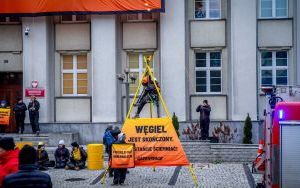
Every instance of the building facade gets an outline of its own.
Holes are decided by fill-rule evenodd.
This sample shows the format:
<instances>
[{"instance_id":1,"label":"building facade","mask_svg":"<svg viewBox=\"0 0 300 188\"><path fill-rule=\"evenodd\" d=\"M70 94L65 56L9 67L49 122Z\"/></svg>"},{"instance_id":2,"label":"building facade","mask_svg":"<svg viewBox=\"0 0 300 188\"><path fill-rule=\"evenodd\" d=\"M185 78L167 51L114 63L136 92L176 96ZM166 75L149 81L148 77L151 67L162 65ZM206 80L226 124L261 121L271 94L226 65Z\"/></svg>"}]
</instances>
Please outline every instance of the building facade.
<instances>
[{"instance_id":1,"label":"building facade","mask_svg":"<svg viewBox=\"0 0 300 188\"><path fill-rule=\"evenodd\" d=\"M25 89L31 86L31 81L38 81L40 87L45 89L45 96L38 99L41 104L40 123L53 124L68 123L80 125L103 123L121 123L126 115L124 86L115 77L128 67L133 76L140 77L145 66L143 58L148 55L153 55L151 66L161 86L163 96L170 112L175 112L181 122L187 122L199 119L195 109L204 99L208 100L212 107L211 119L219 121L242 121L248 112L253 120L261 119L265 103L264 97L260 91L261 85L300 85L300 47L300 3L294 0L165 0L165 13L102 15L74 15L39 17L0 17L0 97L13 101L14 97L22 95L25 97ZM133 95L137 87L137 83L130 86L130 94ZM146 106L142 116L147 116L150 108Z\"/></svg>"}]
</instances>

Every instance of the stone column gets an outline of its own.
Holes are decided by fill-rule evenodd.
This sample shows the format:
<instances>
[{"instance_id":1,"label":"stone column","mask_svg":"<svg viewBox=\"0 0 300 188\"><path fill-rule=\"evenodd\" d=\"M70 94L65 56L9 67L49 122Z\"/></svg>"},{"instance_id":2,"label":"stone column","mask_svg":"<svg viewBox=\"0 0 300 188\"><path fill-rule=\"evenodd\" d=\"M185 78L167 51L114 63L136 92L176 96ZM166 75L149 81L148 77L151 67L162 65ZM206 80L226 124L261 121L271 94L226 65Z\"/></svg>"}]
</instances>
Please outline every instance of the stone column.
<instances>
[{"instance_id":1,"label":"stone column","mask_svg":"<svg viewBox=\"0 0 300 188\"><path fill-rule=\"evenodd\" d=\"M40 103L40 123L45 123L51 121L52 117L51 116L51 93L49 85L50 83L48 67L49 63L48 44L48 33L47 31L48 25L46 17L40 17L28 18L26 17L22 19L23 48L23 82L24 94L26 87L31 87L31 82L34 80L38 80L39 86L45 89L45 98L39 98L38 100ZM30 28L29 35L25 35L24 32L26 27ZM29 99L25 100L26 104L29 104ZM27 115L26 122L29 118Z\"/></svg>"},{"instance_id":2,"label":"stone column","mask_svg":"<svg viewBox=\"0 0 300 188\"><path fill-rule=\"evenodd\" d=\"M116 65L116 15L93 15L91 21L92 54L92 120L94 122L117 122L117 94Z\"/></svg>"},{"instance_id":3,"label":"stone column","mask_svg":"<svg viewBox=\"0 0 300 188\"><path fill-rule=\"evenodd\" d=\"M231 114L232 120L244 120L248 112L252 119L256 119L257 115L257 70L256 66L257 40L257 20L256 1L242 0L231 0L230 4L231 10L231 17L229 18L231 23L230 29L231 35L230 39L231 51L230 55L231 57L231 93L230 97L231 105Z\"/></svg>"},{"instance_id":4,"label":"stone column","mask_svg":"<svg viewBox=\"0 0 300 188\"><path fill-rule=\"evenodd\" d=\"M185 82L186 78L186 73L185 58L186 60L185 45L186 40L185 35L185 1L181 0L165 0L165 13L161 13L160 20L160 33L161 61L161 81L162 93L167 106L171 114L175 112L181 122L186 120L186 86Z\"/></svg>"}]
</instances>

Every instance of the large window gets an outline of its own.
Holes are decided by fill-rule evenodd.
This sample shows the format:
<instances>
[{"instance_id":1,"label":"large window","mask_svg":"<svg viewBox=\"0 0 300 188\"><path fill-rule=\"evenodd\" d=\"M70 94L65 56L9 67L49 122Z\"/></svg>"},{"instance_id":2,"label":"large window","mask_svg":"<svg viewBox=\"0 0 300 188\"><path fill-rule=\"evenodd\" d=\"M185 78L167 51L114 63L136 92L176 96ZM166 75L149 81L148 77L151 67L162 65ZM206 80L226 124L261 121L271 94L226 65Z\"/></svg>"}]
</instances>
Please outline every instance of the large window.
<instances>
[{"instance_id":1,"label":"large window","mask_svg":"<svg viewBox=\"0 0 300 188\"><path fill-rule=\"evenodd\" d=\"M288 16L288 0L260 0L260 17L263 18L284 18Z\"/></svg>"},{"instance_id":2,"label":"large window","mask_svg":"<svg viewBox=\"0 0 300 188\"><path fill-rule=\"evenodd\" d=\"M288 52L286 51L262 51L261 54L261 85L264 86L283 85L287 85L288 83Z\"/></svg>"},{"instance_id":3,"label":"large window","mask_svg":"<svg viewBox=\"0 0 300 188\"><path fill-rule=\"evenodd\" d=\"M154 65L153 60L153 54L151 53L132 53L128 54L129 67L131 74L133 74L137 79L135 83L130 85L130 94L135 94L136 91L138 87L138 85L140 81L139 79L140 79L146 67L146 65L144 61L144 57L151 56L152 56L152 60L150 64L150 66L153 70Z\"/></svg>"},{"instance_id":4,"label":"large window","mask_svg":"<svg viewBox=\"0 0 300 188\"><path fill-rule=\"evenodd\" d=\"M195 0L194 4L195 12L195 18L198 19L219 19L221 16L221 0Z\"/></svg>"},{"instance_id":5,"label":"large window","mask_svg":"<svg viewBox=\"0 0 300 188\"><path fill-rule=\"evenodd\" d=\"M203 93L220 93L221 91L222 81L221 83L222 78L221 69L221 52L197 52L196 55L195 69L196 79L196 92Z\"/></svg>"},{"instance_id":6,"label":"large window","mask_svg":"<svg viewBox=\"0 0 300 188\"><path fill-rule=\"evenodd\" d=\"M65 96L87 96L88 94L88 70L87 59L87 55L83 54L84 55L63 55L62 58L62 95Z\"/></svg>"}]
</instances>

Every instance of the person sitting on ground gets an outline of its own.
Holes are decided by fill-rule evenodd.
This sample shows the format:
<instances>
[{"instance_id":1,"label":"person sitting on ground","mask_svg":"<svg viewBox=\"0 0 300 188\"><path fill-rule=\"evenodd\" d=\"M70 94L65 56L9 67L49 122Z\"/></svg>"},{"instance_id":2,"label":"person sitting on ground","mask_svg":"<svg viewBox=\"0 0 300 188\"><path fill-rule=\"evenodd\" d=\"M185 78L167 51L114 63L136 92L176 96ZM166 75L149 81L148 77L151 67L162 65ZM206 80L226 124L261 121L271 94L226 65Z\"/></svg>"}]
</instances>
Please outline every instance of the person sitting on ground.
<instances>
[{"instance_id":1,"label":"person sitting on ground","mask_svg":"<svg viewBox=\"0 0 300 188\"><path fill-rule=\"evenodd\" d=\"M83 148L79 146L77 142L74 142L71 144L72 148L70 160L70 162L68 162L66 167L65 168L65 169L78 170L85 168L86 158L87 160L87 154Z\"/></svg>"},{"instance_id":2,"label":"person sitting on ground","mask_svg":"<svg viewBox=\"0 0 300 188\"><path fill-rule=\"evenodd\" d=\"M55 152L54 157L55 155L55 160L56 164L55 168L65 168L69 160L70 156L69 150L65 147L65 145L64 140L60 140L59 143L58 147Z\"/></svg>"},{"instance_id":3,"label":"person sitting on ground","mask_svg":"<svg viewBox=\"0 0 300 188\"><path fill-rule=\"evenodd\" d=\"M19 160L20 170L17 172L13 174L6 176L3 183L3 188L52 188L52 184L50 176L47 174L38 170L36 163L37 156L37 152L34 147L27 145L25 145L21 150L19 154Z\"/></svg>"},{"instance_id":4,"label":"person sitting on ground","mask_svg":"<svg viewBox=\"0 0 300 188\"><path fill-rule=\"evenodd\" d=\"M114 174L113 185L123 185L125 181L126 178L127 168L115 168L114 170ZM113 143L116 144L123 144L127 143L125 141L126 137L124 133L119 133L117 136L117 138L115 142Z\"/></svg>"},{"instance_id":5,"label":"person sitting on ground","mask_svg":"<svg viewBox=\"0 0 300 188\"><path fill-rule=\"evenodd\" d=\"M37 152L37 163L40 171L41 170L48 170L48 167L53 167L55 166L55 162L54 161L50 161L48 155L47 151L45 149L45 144L43 142L39 142Z\"/></svg>"},{"instance_id":6,"label":"person sitting on ground","mask_svg":"<svg viewBox=\"0 0 300 188\"><path fill-rule=\"evenodd\" d=\"M0 187L2 187L2 184L5 177L6 176L10 174L18 171L19 164L18 157L19 153L19 149L15 149L15 144L13 138L9 137L2 137L4 138L0 138Z\"/></svg>"}]
</instances>

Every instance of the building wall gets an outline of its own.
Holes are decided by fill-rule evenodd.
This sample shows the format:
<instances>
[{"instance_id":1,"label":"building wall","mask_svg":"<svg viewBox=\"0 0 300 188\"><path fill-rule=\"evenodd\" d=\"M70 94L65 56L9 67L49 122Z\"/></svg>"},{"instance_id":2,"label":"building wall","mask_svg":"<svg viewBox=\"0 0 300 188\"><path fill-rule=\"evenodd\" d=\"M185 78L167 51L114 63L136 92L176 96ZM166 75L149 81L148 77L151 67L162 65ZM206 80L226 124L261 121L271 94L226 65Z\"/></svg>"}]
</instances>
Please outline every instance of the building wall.
<instances>
[{"instance_id":1,"label":"building wall","mask_svg":"<svg viewBox=\"0 0 300 188\"><path fill-rule=\"evenodd\" d=\"M181 121L197 120L199 115L194 110L201 101L207 98L213 109L211 116L212 120L244 120L248 112L252 119L262 118L262 114L266 99L258 91L260 87L260 51L265 50L288 50L289 58L288 69L289 85L300 85L300 68L299 64L300 52L298 45L300 41L300 10L300 3L295 0L289 0L288 17L283 19L260 19L259 14L259 0L221 0L221 15L219 19L213 19L199 20L194 17L194 0L166 0L166 13L154 14L154 20L127 21L126 15L93 15L86 22L74 23L60 23L58 16L46 17L22 18L22 24L0 24L0 71L24 71L24 88L29 87L32 80L38 80L40 87L46 88L46 97L39 100L41 104L41 122L107 122L111 123L122 121L126 115L124 86L116 79L116 74L123 73L124 69L128 67L128 53L147 52L153 52L155 64L154 72L161 85L163 96L170 112L175 112ZM62 82L61 78L62 54L79 54L87 53L88 61L88 73L89 93L84 97L67 97L62 95ZM220 51L222 55L222 80L221 93L196 93L195 58L195 52L209 52ZM141 116L148 116L150 107L146 106ZM30 27L30 34L26 37L23 32L26 27ZM81 108L80 116L75 116L79 113L76 108ZM160 113L165 115L161 106ZM3 63L6 59L10 63Z\"/></svg>"}]
</instances>

